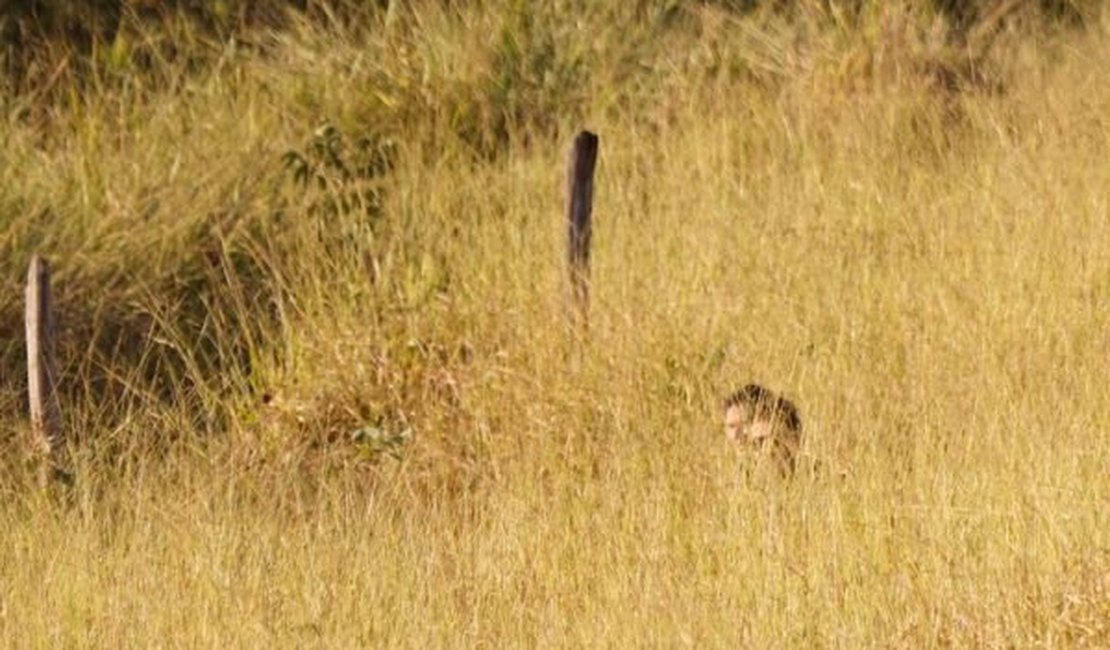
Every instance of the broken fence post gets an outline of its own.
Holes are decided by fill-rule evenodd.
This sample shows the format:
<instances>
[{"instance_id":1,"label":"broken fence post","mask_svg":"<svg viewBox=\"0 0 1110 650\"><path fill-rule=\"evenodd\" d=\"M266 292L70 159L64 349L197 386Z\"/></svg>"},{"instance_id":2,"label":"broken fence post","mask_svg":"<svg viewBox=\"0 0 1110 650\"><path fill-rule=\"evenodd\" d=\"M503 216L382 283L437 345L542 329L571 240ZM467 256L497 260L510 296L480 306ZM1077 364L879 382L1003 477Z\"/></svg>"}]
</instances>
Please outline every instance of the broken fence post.
<instances>
[{"instance_id":1,"label":"broken fence post","mask_svg":"<svg viewBox=\"0 0 1110 650\"><path fill-rule=\"evenodd\" d=\"M567 256L571 295L570 309L572 321L577 321L583 332L588 328L590 281L590 254L592 231L592 206L595 170L599 148L599 139L597 135L588 131L582 131L576 136L570 155L567 174L567 217L568 225Z\"/></svg>"},{"instance_id":2,"label":"broken fence post","mask_svg":"<svg viewBox=\"0 0 1110 650\"><path fill-rule=\"evenodd\" d=\"M29 404L33 443L40 460L40 481L44 483L61 471L59 457L64 443L60 407L58 399L58 374L55 350L55 322L53 317L51 301L50 269L46 260L37 254L32 257L29 267L26 294L26 334Z\"/></svg>"}]
</instances>

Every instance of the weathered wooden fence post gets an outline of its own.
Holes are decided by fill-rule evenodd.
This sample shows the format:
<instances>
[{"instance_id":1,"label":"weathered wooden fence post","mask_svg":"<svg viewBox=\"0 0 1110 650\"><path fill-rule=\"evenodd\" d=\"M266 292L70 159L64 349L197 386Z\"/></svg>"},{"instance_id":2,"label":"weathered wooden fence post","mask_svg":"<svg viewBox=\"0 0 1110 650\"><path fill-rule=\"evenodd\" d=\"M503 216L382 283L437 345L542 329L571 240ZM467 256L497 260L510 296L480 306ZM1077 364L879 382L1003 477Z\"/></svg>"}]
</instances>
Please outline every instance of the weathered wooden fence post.
<instances>
[{"instance_id":1,"label":"weathered wooden fence post","mask_svg":"<svg viewBox=\"0 0 1110 650\"><path fill-rule=\"evenodd\" d=\"M33 443L39 456L40 468L40 481L44 484L61 471L59 457L64 443L57 389L58 373L55 352L55 325L51 304L50 270L47 261L37 254L32 257L29 267L26 294L26 338L28 369L28 392Z\"/></svg>"},{"instance_id":2,"label":"weathered wooden fence post","mask_svg":"<svg viewBox=\"0 0 1110 650\"><path fill-rule=\"evenodd\" d=\"M567 176L567 213L568 227L567 256L571 295L571 322L577 322L583 334L588 328L590 281L590 252L592 232L592 206L595 169L599 150L599 139L597 135L588 131L582 131L576 136L570 155Z\"/></svg>"}]
</instances>

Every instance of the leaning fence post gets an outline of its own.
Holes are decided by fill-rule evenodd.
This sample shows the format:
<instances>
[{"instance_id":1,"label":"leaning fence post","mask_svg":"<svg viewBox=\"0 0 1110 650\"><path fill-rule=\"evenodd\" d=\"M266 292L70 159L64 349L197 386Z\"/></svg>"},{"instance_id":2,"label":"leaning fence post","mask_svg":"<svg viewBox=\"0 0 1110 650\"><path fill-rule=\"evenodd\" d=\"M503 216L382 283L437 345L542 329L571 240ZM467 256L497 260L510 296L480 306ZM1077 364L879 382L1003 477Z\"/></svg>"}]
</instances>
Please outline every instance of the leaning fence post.
<instances>
[{"instance_id":1,"label":"leaning fence post","mask_svg":"<svg viewBox=\"0 0 1110 650\"><path fill-rule=\"evenodd\" d=\"M59 458L63 444L61 416L57 390L58 375L55 351L55 325L51 304L50 270L47 261L37 254L32 257L29 267L26 294L26 334L29 406L33 441L40 463L40 481L44 483L60 471Z\"/></svg>"},{"instance_id":2,"label":"leaning fence post","mask_svg":"<svg viewBox=\"0 0 1110 650\"><path fill-rule=\"evenodd\" d=\"M599 148L599 140L597 135L588 131L582 131L576 136L570 155L567 174L567 213L568 229L567 252L568 268L571 292L571 318L578 323L583 332L589 327L590 253L592 230L592 220L593 179Z\"/></svg>"}]
</instances>

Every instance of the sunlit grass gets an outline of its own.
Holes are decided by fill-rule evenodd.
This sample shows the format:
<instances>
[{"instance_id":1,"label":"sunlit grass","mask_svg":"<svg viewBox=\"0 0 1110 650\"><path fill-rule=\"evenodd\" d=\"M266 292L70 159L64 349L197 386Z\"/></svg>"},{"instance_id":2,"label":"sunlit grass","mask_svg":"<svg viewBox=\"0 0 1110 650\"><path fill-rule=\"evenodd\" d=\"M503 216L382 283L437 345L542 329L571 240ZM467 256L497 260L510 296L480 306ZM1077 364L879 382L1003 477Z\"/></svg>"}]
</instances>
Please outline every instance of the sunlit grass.
<instances>
[{"instance_id":1,"label":"sunlit grass","mask_svg":"<svg viewBox=\"0 0 1110 650\"><path fill-rule=\"evenodd\" d=\"M202 646L1102 647L1110 643L1110 390L1103 378L1110 339L1109 92L1098 83L1108 51L1098 34L1008 41L1000 88L944 92L895 60L853 68L862 52L818 31L808 47L787 26L730 22L712 8L597 36L547 13L518 47L488 35L523 27L490 8L454 14L428 9L363 34L295 25L257 54L233 53L172 92L120 80L53 107L47 127L11 118L0 126L6 149L0 167L1 329L10 333L0 385L8 457L0 483L0 638L7 647ZM22 265L33 249L55 260L63 323L66 406L79 482L69 494L42 494L23 485L19 323ZM806 451L826 468L785 483L743 469L722 438L718 400L750 379L785 392L802 408ZM568 330L564 313L562 181L567 147L582 125L600 134L591 320L585 341ZM368 161L360 137L389 150L388 171L346 175L317 145L332 132L345 165ZM541 60L546 41L599 50L592 64ZM295 151L315 173L307 183L286 163ZM595 92L583 100L567 79Z\"/></svg>"}]
</instances>

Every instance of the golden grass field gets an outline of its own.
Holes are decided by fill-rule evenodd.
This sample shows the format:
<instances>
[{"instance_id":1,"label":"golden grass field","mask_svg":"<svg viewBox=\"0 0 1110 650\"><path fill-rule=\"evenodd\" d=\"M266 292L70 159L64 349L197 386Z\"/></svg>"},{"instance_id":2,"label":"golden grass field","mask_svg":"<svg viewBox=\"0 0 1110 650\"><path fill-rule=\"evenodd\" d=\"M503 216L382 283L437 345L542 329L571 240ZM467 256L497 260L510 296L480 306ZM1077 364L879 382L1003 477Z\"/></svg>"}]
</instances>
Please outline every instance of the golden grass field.
<instances>
[{"instance_id":1,"label":"golden grass field","mask_svg":"<svg viewBox=\"0 0 1110 650\"><path fill-rule=\"evenodd\" d=\"M174 25L125 31L81 79L57 79L43 94L5 93L0 131L0 333L0 643L5 647L837 647L1110 647L1110 93L1106 23L1080 30L1009 23L972 75L942 41L940 19L901 3L872 5L852 30L814 9L789 19L687 2L670 11L581 2L540 10L506 0L450 10L430 1L351 22L298 20L235 43L200 36ZM69 490L37 491L27 459L21 287L32 251L51 259L62 334L63 408L77 483ZM746 473L721 432L720 398L750 380L784 391L802 409L805 453L837 471L803 472L790 482ZM567 149L580 127L599 133L590 333L579 339L566 328L563 188ZM956 88L937 81L945 65L965 76Z\"/></svg>"}]
</instances>

